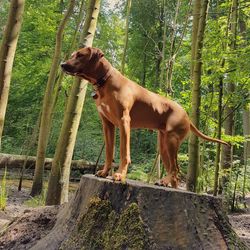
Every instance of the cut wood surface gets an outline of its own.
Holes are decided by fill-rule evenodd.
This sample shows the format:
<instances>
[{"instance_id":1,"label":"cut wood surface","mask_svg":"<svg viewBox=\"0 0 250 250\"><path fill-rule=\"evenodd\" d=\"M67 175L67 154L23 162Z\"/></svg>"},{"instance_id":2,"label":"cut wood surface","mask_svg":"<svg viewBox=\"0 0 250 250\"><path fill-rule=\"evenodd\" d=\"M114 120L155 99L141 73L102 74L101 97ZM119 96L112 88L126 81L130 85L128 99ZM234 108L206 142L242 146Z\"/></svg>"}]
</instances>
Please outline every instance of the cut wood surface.
<instances>
[{"instance_id":1,"label":"cut wood surface","mask_svg":"<svg viewBox=\"0 0 250 250\"><path fill-rule=\"evenodd\" d=\"M57 222L51 232L37 243L32 249L110 249L215 249L247 249L233 230L225 213L223 212L220 199L206 195L198 195L194 193L156 186L129 180L124 184L107 179L98 178L91 175L86 175L82 177L78 190L69 202L59 211Z\"/></svg>"}]
</instances>

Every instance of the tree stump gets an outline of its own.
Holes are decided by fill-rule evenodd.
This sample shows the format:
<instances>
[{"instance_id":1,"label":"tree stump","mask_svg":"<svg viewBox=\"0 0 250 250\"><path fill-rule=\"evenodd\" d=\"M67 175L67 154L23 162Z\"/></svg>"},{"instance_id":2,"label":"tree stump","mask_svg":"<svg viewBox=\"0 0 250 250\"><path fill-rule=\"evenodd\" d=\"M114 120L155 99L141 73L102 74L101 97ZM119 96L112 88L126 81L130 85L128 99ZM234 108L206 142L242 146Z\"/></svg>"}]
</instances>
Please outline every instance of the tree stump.
<instances>
[{"instance_id":1,"label":"tree stump","mask_svg":"<svg viewBox=\"0 0 250 250\"><path fill-rule=\"evenodd\" d=\"M165 249L214 249L247 249L233 230L225 213L222 211L221 200L212 196L204 195L146 184L141 182L129 180L125 183L115 182L109 179L103 179L95 177L91 175L86 175L81 178L79 187L71 201L63 207L59 213L56 224L50 233L44 238L39 241L32 249L38 250L61 249Z\"/></svg>"}]
</instances>

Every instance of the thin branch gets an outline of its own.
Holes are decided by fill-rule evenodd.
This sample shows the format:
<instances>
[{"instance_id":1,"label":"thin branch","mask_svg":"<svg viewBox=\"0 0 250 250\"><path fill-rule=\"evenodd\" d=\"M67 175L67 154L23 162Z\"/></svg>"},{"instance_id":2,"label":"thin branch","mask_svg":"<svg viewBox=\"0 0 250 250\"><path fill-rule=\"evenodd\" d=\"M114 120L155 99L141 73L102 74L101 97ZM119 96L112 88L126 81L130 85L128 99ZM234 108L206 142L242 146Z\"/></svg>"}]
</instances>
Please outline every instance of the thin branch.
<instances>
[{"instance_id":1,"label":"thin branch","mask_svg":"<svg viewBox=\"0 0 250 250\"><path fill-rule=\"evenodd\" d=\"M243 100L232 109L231 112L226 115L227 116L222 119L222 123L232 114L236 111L243 105L245 100L250 96L250 93L247 93L243 98Z\"/></svg>"},{"instance_id":2,"label":"thin branch","mask_svg":"<svg viewBox=\"0 0 250 250\"><path fill-rule=\"evenodd\" d=\"M157 49L159 54L161 54L161 52L156 41L151 37L147 31L143 26L142 24L139 24L140 26L143 30L145 34L155 45L156 49Z\"/></svg>"}]
</instances>

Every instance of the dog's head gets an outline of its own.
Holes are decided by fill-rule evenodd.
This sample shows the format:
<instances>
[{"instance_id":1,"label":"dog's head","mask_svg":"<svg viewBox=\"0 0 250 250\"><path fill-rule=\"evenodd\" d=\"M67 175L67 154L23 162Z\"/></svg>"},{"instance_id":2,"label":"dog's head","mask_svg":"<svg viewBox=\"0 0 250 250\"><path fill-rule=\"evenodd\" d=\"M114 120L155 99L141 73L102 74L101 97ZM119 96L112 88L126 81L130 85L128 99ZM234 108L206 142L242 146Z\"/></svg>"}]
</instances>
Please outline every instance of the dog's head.
<instances>
[{"instance_id":1,"label":"dog's head","mask_svg":"<svg viewBox=\"0 0 250 250\"><path fill-rule=\"evenodd\" d=\"M98 62L104 55L102 51L100 49L96 48L89 47L85 47L78 50L72 54L70 59L65 62L62 63L61 66L64 72L68 74L85 78L89 75L88 74L92 72Z\"/></svg>"}]
</instances>

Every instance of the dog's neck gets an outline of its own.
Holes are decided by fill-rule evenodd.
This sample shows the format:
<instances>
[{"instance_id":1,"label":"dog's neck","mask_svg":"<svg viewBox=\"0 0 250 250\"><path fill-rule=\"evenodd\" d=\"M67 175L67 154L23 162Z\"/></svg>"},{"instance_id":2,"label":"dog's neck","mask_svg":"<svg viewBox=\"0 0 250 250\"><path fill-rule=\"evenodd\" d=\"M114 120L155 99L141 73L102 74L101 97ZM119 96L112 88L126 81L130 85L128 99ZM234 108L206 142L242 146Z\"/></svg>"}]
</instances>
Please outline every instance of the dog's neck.
<instances>
[{"instance_id":1,"label":"dog's neck","mask_svg":"<svg viewBox=\"0 0 250 250\"><path fill-rule=\"evenodd\" d=\"M113 68L110 64L110 67L106 72L104 75L97 79L95 83L93 83L94 87L98 89L99 88L103 87L105 83L111 75L113 70Z\"/></svg>"},{"instance_id":2,"label":"dog's neck","mask_svg":"<svg viewBox=\"0 0 250 250\"><path fill-rule=\"evenodd\" d=\"M91 83L92 83L95 89L97 90L105 85L106 82L111 75L112 75L113 69L112 65L103 57L94 65L92 65L92 66L88 72L89 73L81 73L77 75L87 80Z\"/></svg>"}]
</instances>

